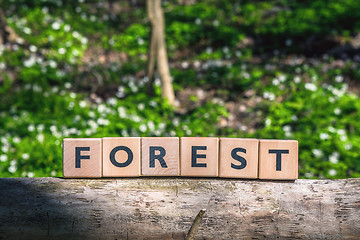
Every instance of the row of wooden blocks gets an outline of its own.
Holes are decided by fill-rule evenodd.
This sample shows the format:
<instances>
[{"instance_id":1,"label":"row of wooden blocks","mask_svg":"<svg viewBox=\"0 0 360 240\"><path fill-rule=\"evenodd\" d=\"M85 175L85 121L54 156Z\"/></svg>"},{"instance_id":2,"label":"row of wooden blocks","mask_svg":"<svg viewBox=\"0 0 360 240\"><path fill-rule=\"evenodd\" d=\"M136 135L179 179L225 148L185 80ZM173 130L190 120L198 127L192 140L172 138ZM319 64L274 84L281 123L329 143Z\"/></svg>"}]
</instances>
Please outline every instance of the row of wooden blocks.
<instances>
[{"instance_id":1,"label":"row of wooden blocks","mask_svg":"<svg viewBox=\"0 0 360 240\"><path fill-rule=\"evenodd\" d=\"M298 178L298 142L294 140L267 140L232 138L199 137L148 137L112 137L108 138L69 138L63 140L63 177L69 178L129 177L146 176L175 176L243 178L250 179L273 179L292 180Z\"/></svg>"}]
</instances>

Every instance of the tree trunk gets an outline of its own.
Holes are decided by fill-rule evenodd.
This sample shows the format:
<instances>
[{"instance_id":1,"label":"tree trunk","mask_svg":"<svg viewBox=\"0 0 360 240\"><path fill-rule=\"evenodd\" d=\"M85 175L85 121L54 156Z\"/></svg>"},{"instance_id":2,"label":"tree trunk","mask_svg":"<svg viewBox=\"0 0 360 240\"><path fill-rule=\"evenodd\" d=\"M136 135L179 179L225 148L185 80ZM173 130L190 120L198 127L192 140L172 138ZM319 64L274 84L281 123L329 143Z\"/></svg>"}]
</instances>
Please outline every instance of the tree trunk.
<instances>
[{"instance_id":1,"label":"tree trunk","mask_svg":"<svg viewBox=\"0 0 360 240\"><path fill-rule=\"evenodd\" d=\"M134 178L100 179L20 178L0 179L0 239L184 239L200 209L206 209L206 213L200 223L194 239L358 239L360 235L360 179L275 181L186 178Z\"/></svg>"},{"instance_id":2,"label":"tree trunk","mask_svg":"<svg viewBox=\"0 0 360 240\"><path fill-rule=\"evenodd\" d=\"M10 42L15 41L18 37L14 30L7 24L6 17L3 8L3 2L4 1L0 0L0 45L6 44L6 43Z\"/></svg>"},{"instance_id":3,"label":"tree trunk","mask_svg":"<svg viewBox=\"0 0 360 240\"><path fill-rule=\"evenodd\" d=\"M164 17L163 12L161 6L161 0L147 0L147 8L149 19L151 23L151 38L149 46L149 56L147 73L149 82L148 88L151 92L153 88L154 69L157 61L157 69L159 73L161 81L162 89L162 96L167 99L172 106L175 102L175 97L173 88L171 78L168 62L165 40L165 28Z\"/></svg>"}]
</instances>

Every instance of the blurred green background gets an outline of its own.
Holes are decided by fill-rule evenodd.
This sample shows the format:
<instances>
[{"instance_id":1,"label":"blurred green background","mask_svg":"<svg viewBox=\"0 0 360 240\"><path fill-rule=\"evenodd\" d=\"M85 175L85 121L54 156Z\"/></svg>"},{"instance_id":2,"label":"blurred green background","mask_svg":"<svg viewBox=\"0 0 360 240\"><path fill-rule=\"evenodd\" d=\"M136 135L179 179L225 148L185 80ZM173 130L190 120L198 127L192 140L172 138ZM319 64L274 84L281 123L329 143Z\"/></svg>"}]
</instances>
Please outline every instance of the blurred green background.
<instances>
[{"instance_id":1,"label":"blurred green background","mask_svg":"<svg viewBox=\"0 0 360 240\"><path fill-rule=\"evenodd\" d=\"M299 172L301 178L335 178L360 177L360 66L360 0L313 0L309 1L281 0L259 1L241 0L204 1L196 0L163 1L166 29L166 39L170 68L178 106L174 108L161 98L161 86L157 76L155 83L155 96L149 96L145 88L147 82L146 69L149 34L149 21L147 17L145 1L45 0L40 1L2 0L1 7L6 19L7 29L13 29L0 46L0 177L19 177L62 176L62 139L68 137L150 136L219 136L261 138L294 139L299 140Z\"/></svg>"}]
</instances>

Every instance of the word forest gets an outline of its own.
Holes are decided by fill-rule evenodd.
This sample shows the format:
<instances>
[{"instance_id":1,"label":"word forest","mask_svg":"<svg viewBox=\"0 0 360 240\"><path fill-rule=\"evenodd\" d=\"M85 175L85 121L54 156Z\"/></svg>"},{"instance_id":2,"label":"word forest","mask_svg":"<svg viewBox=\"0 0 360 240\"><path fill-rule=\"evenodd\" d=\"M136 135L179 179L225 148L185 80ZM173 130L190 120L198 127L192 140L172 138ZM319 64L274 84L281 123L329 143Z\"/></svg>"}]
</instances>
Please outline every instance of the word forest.
<instances>
[{"instance_id":1,"label":"word forest","mask_svg":"<svg viewBox=\"0 0 360 240\"><path fill-rule=\"evenodd\" d=\"M69 138L63 140L63 177L68 178L90 178L115 177L162 176L207 177L242 178L250 179L289 180L298 179L298 142L294 140L267 140L232 138L200 137L147 137L107 137L105 138Z\"/></svg>"}]
</instances>

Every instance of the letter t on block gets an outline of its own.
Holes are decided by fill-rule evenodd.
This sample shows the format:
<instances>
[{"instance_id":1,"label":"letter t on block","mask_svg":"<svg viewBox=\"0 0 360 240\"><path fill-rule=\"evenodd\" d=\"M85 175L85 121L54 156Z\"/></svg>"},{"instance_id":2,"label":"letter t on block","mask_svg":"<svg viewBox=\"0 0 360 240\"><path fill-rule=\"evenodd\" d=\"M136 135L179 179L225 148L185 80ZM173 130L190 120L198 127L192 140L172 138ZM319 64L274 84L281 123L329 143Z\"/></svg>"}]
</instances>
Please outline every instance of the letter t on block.
<instances>
[{"instance_id":1,"label":"letter t on block","mask_svg":"<svg viewBox=\"0 0 360 240\"><path fill-rule=\"evenodd\" d=\"M63 140L63 174L64 178L100 178L102 175L102 138L79 138L73 139L69 138Z\"/></svg>"},{"instance_id":2,"label":"letter t on block","mask_svg":"<svg viewBox=\"0 0 360 240\"><path fill-rule=\"evenodd\" d=\"M298 142L295 140L260 140L259 149L259 178L262 179L277 180L275 179L284 180L294 180L298 178Z\"/></svg>"}]
</instances>

